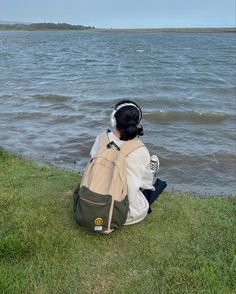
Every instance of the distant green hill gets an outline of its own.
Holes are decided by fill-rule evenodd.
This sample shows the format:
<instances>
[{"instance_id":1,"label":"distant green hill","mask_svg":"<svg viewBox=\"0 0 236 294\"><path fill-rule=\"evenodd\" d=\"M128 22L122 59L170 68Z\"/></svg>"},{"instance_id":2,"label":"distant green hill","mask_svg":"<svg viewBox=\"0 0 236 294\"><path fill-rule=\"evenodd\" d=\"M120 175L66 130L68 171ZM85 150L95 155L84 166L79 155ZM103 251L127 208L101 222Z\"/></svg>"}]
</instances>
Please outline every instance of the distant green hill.
<instances>
[{"instance_id":1,"label":"distant green hill","mask_svg":"<svg viewBox=\"0 0 236 294\"><path fill-rule=\"evenodd\" d=\"M79 30L94 29L94 27L89 26L77 25L73 25L65 23L33 23L31 24L0 24L0 30L26 30L30 31L35 30Z\"/></svg>"},{"instance_id":2,"label":"distant green hill","mask_svg":"<svg viewBox=\"0 0 236 294\"><path fill-rule=\"evenodd\" d=\"M200 32L204 33L207 32L231 32L236 33L236 28L179 28L140 28L116 29L100 28L96 28L92 26L74 25L69 24L65 23L27 23L17 23L0 21L0 30L25 30L27 31L44 30L91 30L97 32L154 32L191 32L189 33Z\"/></svg>"}]
</instances>

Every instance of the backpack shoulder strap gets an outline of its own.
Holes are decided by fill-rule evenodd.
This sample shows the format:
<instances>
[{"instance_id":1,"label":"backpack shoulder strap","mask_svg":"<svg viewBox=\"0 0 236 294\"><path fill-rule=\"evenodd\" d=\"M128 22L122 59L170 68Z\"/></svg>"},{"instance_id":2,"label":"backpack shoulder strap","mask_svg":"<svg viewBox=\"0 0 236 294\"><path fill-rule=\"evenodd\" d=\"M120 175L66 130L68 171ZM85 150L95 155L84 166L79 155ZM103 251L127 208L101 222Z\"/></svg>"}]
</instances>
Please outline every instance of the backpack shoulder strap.
<instances>
[{"instance_id":1,"label":"backpack shoulder strap","mask_svg":"<svg viewBox=\"0 0 236 294\"><path fill-rule=\"evenodd\" d=\"M120 146L121 150L124 155L125 156L126 156L133 151L143 146L145 146L143 142L140 140L136 138L125 142Z\"/></svg>"},{"instance_id":2,"label":"backpack shoulder strap","mask_svg":"<svg viewBox=\"0 0 236 294\"><path fill-rule=\"evenodd\" d=\"M110 141L108 136L108 132L110 132L110 130L105 130L107 131L103 131L99 136L99 151L97 152L101 152L106 150L107 148L107 143L108 145Z\"/></svg>"}]
</instances>

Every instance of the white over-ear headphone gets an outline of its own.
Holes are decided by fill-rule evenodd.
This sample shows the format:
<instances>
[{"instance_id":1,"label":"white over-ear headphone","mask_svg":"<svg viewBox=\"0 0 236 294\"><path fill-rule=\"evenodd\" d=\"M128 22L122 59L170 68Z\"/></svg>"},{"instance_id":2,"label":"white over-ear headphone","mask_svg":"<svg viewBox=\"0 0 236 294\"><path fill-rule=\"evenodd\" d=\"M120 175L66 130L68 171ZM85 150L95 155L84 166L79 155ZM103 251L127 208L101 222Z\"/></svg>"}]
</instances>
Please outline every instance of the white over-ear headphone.
<instances>
[{"instance_id":1,"label":"white over-ear headphone","mask_svg":"<svg viewBox=\"0 0 236 294\"><path fill-rule=\"evenodd\" d=\"M139 114L139 123L137 124L141 124L142 120L142 114L140 108L135 105L136 104L130 103L123 103L125 104L121 104L116 107L113 111L111 115L110 122L111 120L111 126L115 128L117 124L115 116L116 112L122 108L126 106L132 106L136 108L137 110L138 108Z\"/></svg>"}]
</instances>

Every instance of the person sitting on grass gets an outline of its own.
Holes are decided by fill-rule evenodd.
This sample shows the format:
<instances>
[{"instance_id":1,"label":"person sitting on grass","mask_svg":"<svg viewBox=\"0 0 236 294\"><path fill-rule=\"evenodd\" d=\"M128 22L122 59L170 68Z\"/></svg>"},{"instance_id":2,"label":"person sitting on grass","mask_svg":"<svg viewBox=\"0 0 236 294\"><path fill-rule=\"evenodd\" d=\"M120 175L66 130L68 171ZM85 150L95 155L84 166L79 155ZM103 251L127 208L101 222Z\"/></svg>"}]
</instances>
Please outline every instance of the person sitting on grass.
<instances>
[{"instance_id":1,"label":"person sitting on grass","mask_svg":"<svg viewBox=\"0 0 236 294\"><path fill-rule=\"evenodd\" d=\"M151 156L146 146L143 145L126 156L127 170L127 179L128 191L129 209L127 219L124 225L129 225L137 223L143 220L151 210L151 204L156 200L159 195L166 187L166 182L162 181L157 178L157 174L159 167L159 161L156 155ZM130 100L122 100L116 104L111 116L111 124L114 129L108 132L109 140L115 142L116 146L121 146L126 141L131 140L144 134L142 124L142 110L136 103ZM99 144L99 137L98 135L90 152L91 157L94 157L98 152L100 147Z\"/></svg>"}]
</instances>

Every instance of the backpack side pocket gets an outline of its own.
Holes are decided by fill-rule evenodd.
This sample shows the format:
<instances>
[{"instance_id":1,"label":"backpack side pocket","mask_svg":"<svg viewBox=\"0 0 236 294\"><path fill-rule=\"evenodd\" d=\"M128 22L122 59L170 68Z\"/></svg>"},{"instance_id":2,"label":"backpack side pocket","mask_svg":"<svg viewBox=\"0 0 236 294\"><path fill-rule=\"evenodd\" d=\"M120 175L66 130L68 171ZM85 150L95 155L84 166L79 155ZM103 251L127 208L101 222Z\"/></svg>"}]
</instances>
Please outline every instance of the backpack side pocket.
<instances>
[{"instance_id":1,"label":"backpack side pocket","mask_svg":"<svg viewBox=\"0 0 236 294\"><path fill-rule=\"evenodd\" d=\"M73 196L73 210L75 214L77 204L79 197L80 186L79 184L75 190L74 189Z\"/></svg>"},{"instance_id":2,"label":"backpack side pocket","mask_svg":"<svg viewBox=\"0 0 236 294\"><path fill-rule=\"evenodd\" d=\"M113 213L112 218L111 224L111 228L114 229L121 227L126 221L129 207L128 196L126 196L124 200L120 201L114 201Z\"/></svg>"}]
</instances>

